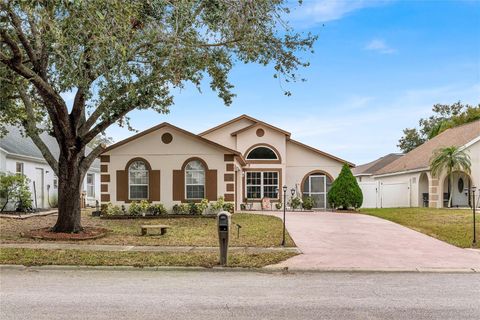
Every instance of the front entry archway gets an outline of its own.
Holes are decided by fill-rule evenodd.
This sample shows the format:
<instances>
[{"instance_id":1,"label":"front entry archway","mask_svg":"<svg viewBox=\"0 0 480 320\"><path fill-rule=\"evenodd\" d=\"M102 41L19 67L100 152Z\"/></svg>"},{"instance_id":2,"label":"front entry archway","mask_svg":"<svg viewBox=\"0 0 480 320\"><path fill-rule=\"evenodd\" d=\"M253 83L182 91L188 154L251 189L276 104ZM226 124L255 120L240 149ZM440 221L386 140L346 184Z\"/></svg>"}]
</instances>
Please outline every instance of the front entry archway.
<instances>
[{"instance_id":1,"label":"front entry archway","mask_svg":"<svg viewBox=\"0 0 480 320\"><path fill-rule=\"evenodd\" d=\"M322 172L314 172L309 174L304 178L302 186L302 192L303 196L307 196L312 198L314 203L314 209L324 210L328 208L327 194L330 189L331 184L332 180L330 176Z\"/></svg>"},{"instance_id":2,"label":"front entry archway","mask_svg":"<svg viewBox=\"0 0 480 320\"><path fill-rule=\"evenodd\" d=\"M453 184L451 184L449 176L445 176L443 183L443 206L448 208L448 204L450 193L452 194L451 207L471 207L470 199L471 201L471 196L469 192L465 192L465 188L470 189L471 184L471 180L469 175L463 172L456 171L452 173L453 180Z\"/></svg>"}]
</instances>

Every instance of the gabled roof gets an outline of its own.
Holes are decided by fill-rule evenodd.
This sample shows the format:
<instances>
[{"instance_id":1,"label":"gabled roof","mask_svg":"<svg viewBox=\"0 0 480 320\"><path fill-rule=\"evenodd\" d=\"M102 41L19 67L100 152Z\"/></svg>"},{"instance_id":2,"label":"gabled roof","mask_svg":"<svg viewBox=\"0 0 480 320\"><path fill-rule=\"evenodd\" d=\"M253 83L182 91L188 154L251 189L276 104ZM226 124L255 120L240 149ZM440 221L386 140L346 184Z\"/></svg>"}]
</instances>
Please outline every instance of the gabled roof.
<instances>
[{"instance_id":1,"label":"gabled roof","mask_svg":"<svg viewBox=\"0 0 480 320\"><path fill-rule=\"evenodd\" d=\"M0 147L12 156L20 156L37 159L37 161L46 162L41 152L31 139L27 136L23 136L19 127L13 126L6 126L7 132L6 136L0 138ZM43 131L39 136L51 152L55 159L58 159L60 154L58 144L55 138ZM100 162L97 160L92 163L92 168L100 169ZM91 150L91 149L87 147L86 150L87 155Z\"/></svg>"},{"instance_id":2,"label":"gabled roof","mask_svg":"<svg viewBox=\"0 0 480 320\"><path fill-rule=\"evenodd\" d=\"M312 147L295 140L291 139L288 141L297 145L307 149L316 153L334 160L339 162L341 163L345 163L352 168L356 165L343 159L337 157L325 152Z\"/></svg>"},{"instance_id":3,"label":"gabled roof","mask_svg":"<svg viewBox=\"0 0 480 320\"><path fill-rule=\"evenodd\" d=\"M430 160L435 151L442 147L454 146L461 147L466 145L476 139L480 139L480 120L478 120L473 122L452 128L446 130L408 153L404 156L396 160L383 168L376 173L378 175L396 173L405 171L418 170L422 169L429 170Z\"/></svg>"},{"instance_id":4,"label":"gabled roof","mask_svg":"<svg viewBox=\"0 0 480 320\"><path fill-rule=\"evenodd\" d=\"M209 129L199 134L199 136L203 136L207 134L215 131L235 122L239 121L243 119L246 119L255 122L251 125L246 127L239 130L235 131L232 135L239 133L245 130L249 129L253 126L261 124L269 128L282 133L286 135L288 137L290 137L291 133L267 123L257 119L249 116L245 114L244 114L240 116Z\"/></svg>"},{"instance_id":5,"label":"gabled roof","mask_svg":"<svg viewBox=\"0 0 480 320\"><path fill-rule=\"evenodd\" d=\"M367 176L375 174L375 173L391 163L405 155L401 153L391 153L386 155L368 163L356 167L352 170L353 176L359 176L363 175Z\"/></svg>"},{"instance_id":6,"label":"gabled roof","mask_svg":"<svg viewBox=\"0 0 480 320\"><path fill-rule=\"evenodd\" d=\"M145 135L153 132L165 127L168 127L181 132L186 135L193 138L198 140L209 144L215 147L223 150L231 154L238 156L242 164L246 164L243 158L243 155L239 152L207 139L195 134L166 122L160 124L139 133L116 143L106 148L103 153L105 153L121 146L139 138Z\"/></svg>"}]
</instances>

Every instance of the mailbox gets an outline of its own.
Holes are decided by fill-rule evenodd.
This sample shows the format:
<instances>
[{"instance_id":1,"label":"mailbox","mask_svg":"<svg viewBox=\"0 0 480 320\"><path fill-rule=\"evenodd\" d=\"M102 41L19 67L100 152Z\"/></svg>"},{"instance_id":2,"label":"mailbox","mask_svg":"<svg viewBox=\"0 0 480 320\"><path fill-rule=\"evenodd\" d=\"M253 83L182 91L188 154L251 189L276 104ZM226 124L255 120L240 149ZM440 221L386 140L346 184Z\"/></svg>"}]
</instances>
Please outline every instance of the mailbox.
<instances>
[{"instance_id":1,"label":"mailbox","mask_svg":"<svg viewBox=\"0 0 480 320\"><path fill-rule=\"evenodd\" d=\"M219 240L220 252L220 264L223 266L227 266L228 250L229 234L231 222L231 213L224 211L217 214L217 223Z\"/></svg>"}]
</instances>

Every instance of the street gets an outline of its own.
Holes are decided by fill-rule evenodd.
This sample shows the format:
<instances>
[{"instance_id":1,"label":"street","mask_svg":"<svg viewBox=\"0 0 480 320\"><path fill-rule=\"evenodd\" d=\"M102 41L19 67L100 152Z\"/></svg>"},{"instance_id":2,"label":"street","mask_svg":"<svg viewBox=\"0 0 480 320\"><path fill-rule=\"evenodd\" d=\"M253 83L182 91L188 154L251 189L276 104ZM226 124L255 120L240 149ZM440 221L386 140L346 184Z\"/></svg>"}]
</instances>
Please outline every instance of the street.
<instances>
[{"instance_id":1,"label":"street","mask_svg":"<svg viewBox=\"0 0 480 320\"><path fill-rule=\"evenodd\" d=\"M0 319L214 319L478 319L480 312L480 274L417 273L307 273L291 274L248 272L203 271L63 270L29 269L25 270L2 268L0 277L1 297Z\"/></svg>"}]
</instances>

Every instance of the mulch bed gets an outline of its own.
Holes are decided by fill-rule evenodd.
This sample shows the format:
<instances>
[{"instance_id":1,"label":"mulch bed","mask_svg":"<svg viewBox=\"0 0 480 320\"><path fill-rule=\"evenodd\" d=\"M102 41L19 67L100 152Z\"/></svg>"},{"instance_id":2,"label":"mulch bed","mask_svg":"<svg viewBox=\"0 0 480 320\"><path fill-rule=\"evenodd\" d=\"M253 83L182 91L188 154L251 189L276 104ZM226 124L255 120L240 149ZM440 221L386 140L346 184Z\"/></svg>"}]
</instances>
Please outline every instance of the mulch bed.
<instances>
[{"instance_id":1,"label":"mulch bed","mask_svg":"<svg viewBox=\"0 0 480 320\"><path fill-rule=\"evenodd\" d=\"M31 230L21 236L35 239L50 240L88 240L97 239L103 237L107 234L109 230L104 228L90 227L84 227L83 230L77 233L60 233L52 232L50 227L46 227L48 228L43 228Z\"/></svg>"}]
</instances>

